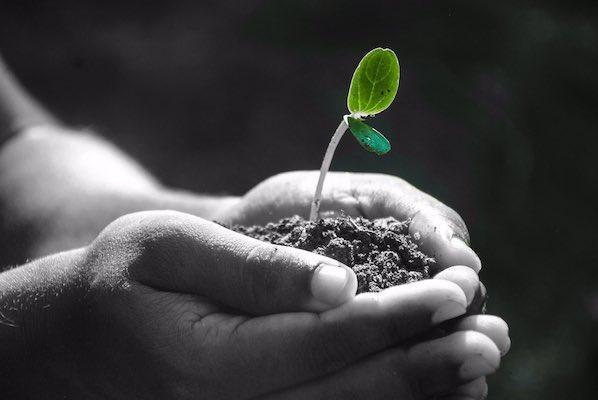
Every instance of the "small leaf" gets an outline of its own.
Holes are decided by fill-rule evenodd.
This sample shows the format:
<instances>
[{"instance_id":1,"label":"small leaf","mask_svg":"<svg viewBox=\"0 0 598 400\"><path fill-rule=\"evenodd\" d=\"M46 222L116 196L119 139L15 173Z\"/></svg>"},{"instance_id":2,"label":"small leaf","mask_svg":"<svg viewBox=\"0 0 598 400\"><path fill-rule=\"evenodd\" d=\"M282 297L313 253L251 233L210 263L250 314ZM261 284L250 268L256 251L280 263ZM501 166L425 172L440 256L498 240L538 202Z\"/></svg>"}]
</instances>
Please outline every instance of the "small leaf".
<instances>
[{"instance_id":1,"label":"small leaf","mask_svg":"<svg viewBox=\"0 0 598 400\"><path fill-rule=\"evenodd\" d=\"M375 129L369 126L360 120L347 115L348 126L351 132L358 141L367 151L382 155L387 153L390 151L391 147L389 142L384 135Z\"/></svg>"},{"instance_id":2,"label":"small leaf","mask_svg":"<svg viewBox=\"0 0 598 400\"><path fill-rule=\"evenodd\" d=\"M347 100L348 109L354 115L361 117L377 114L389 107L396 95L399 86L400 68L397 56L392 50L388 49L376 48L367 53L360 62L352 77L351 83Z\"/></svg>"}]
</instances>

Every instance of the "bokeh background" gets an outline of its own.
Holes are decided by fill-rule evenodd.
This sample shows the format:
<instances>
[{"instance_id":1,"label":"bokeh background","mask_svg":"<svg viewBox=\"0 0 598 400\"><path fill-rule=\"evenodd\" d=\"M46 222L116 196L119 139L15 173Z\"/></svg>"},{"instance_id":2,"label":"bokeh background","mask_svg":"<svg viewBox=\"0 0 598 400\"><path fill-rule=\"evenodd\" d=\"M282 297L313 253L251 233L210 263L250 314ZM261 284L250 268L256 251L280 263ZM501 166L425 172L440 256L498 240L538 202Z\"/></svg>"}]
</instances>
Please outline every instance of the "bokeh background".
<instances>
[{"instance_id":1,"label":"bokeh background","mask_svg":"<svg viewBox=\"0 0 598 400\"><path fill-rule=\"evenodd\" d=\"M373 123L390 138L394 151L381 158L365 152L349 137L341 143L332 166L334 170L373 171L399 175L454 207L468 223L474 247L484 262L482 277L490 290L489 309L510 322L513 347L500 372L490 379L490 399L532 400L597 398L598 389L598 262L597 251L598 194L598 1L560 1L290 1L286 0L107 2L84 0L44 1L21 0L17 2L0 1L0 52L28 89L68 124L93 128L129 152L166 184L200 192L241 194L266 177L286 170L318 168L327 143L345 108L345 98L353 68L365 52L379 45L397 50L403 71L397 101Z\"/></svg>"}]
</instances>

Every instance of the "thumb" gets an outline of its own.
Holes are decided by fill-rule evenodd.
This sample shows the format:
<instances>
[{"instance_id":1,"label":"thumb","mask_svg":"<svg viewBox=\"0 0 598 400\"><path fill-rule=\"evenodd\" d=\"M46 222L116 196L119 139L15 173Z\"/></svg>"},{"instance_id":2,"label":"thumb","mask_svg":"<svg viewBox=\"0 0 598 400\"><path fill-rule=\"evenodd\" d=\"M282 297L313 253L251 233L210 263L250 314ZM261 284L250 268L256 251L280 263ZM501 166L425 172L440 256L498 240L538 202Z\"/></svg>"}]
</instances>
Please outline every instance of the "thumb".
<instances>
[{"instance_id":1,"label":"thumb","mask_svg":"<svg viewBox=\"0 0 598 400\"><path fill-rule=\"evenodd\" d=\"M227 229L219 225L191 215L175 212L149 212L141 214L154 214L144 222L153 226L152 231L158 232L158 238L153 238L143 245L143 262L137 261L130 271L133 278L144 284L166 290L189 293L204 296L230 307L253 314L267 314L294 311L323 311L340 305L354 297L357 287L357 280L353 270L335 260L306 251L259 241Z\"/></svg>"}]
</instances>

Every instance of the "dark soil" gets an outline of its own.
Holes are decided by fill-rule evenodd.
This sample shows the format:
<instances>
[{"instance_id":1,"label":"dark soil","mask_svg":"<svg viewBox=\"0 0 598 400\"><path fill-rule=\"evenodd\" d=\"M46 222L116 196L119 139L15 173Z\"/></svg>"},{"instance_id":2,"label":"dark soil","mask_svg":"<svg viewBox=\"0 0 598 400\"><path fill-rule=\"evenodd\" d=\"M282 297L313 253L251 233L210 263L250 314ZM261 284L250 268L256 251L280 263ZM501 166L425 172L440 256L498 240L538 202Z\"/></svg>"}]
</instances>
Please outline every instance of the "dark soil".
<instances>
[{"instance_id":1,"label":"dark soil","mask_svg":"<svg viewBox=\"0 0 598 400\"><path fill-rule=\"evenodd\" d=\"M254 226L248 227L235 225L231 229L257 239L275 244L289 246L310 251L333 258L352 268L356 273L359 285L358 292L376 292L389 287L430 278L429 269L435 263L434 259L422 253L408 232L408 221L399 221L393 218L371 219L343 217L322 219L316 222L310 222L298 216L283 219L276 223L270 223L265 226Z\"/></svg>"}]
</instances>

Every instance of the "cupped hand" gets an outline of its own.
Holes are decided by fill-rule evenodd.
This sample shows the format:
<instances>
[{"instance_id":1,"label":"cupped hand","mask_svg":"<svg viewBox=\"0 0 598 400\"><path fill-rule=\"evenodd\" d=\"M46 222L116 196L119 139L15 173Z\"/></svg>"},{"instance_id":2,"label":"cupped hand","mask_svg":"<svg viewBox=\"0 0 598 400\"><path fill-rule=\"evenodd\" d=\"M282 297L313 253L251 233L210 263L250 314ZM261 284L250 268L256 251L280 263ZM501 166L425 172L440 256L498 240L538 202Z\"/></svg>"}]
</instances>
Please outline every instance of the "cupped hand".
<instances>
[{"instance_id":1,"label":"cupped hand","mask_svg":"<svg viewBox=\"0 0 598 400\"><path fill-rule=\"evenodd\" d=\"M323 190L323 196L320 212L321 217L342 213L351 216L360 216L368 218L394 217L402 220L411 219L410 231L420 242L422 249L428 254L436 258L439 270L456 265L466 265L478 272L481 268L480 259L468 245L469 241L468 231L461 217L452 209L398 177L380 174L362 173L331 172L327 175ZM318 171L296 171L276 175L260 183L234 204L217 216L217 220L229 224L262 224L297 214L307 218L318 178Z\"/></svg>"},{"instance_id":2,"label":"cupped hand","mask_svg":"<svg viewBox=\"0 0 598 400\"><path fill-rule=\"evenodd\" d=\"M484 316L468 317L452 325L450 321L464 314L478 286L477 276L471 269L447 269L442 277L355 296L356 277L348 267L328 258L300 250L263 243L188 214L156 211L127 215L110 224L88 249L78 271L90 282L82 324L86 326L68 346L72 360L64 364L63 378L73 374L77 383L67 390L86 397L181 399L250 399L264 397L272 399L372 399L399 398L424 399L433 396L483 391L483 377L494 372L508 346L508 336L503 321ZM417 342L412 339L442 324L446 334Z\"/></svg>"}]
</instances>

